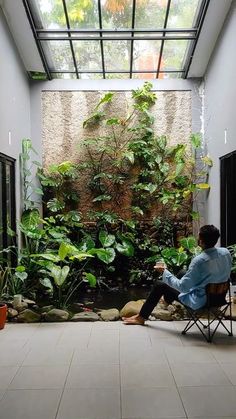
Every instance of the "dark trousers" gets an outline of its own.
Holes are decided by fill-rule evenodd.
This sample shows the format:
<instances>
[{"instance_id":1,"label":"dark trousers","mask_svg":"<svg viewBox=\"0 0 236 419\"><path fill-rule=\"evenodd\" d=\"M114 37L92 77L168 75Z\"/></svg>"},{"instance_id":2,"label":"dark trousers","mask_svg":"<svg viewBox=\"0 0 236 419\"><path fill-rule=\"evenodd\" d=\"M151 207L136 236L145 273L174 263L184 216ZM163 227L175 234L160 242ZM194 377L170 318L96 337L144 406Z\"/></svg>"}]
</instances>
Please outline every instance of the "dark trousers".
<instances>
[{"instance_id":1,"label":"dark trousers","mask_svg":"<svg viewBox=\"0 0 236 419\"><path fill-rule=\"evenodd\" d=\"M169 304L170 304L175 300L179 301L178 300L178 296L180 293L179 291L160 281L157 281L157 282L153 288L146 301L143 305L139 314L145 319L148 319L155 306L156 306L162 296L164 297L165 301Z\"/></svg>"}]
</instances>

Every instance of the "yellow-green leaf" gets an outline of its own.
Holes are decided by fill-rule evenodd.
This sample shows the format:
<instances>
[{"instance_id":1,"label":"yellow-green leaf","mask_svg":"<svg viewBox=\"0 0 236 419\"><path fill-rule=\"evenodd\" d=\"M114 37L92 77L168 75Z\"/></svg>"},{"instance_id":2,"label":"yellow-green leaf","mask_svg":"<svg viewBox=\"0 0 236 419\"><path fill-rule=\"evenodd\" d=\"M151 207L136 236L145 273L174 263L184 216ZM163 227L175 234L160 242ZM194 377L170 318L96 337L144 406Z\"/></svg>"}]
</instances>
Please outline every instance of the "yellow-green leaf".
<instances>
[{"instance_id":1,"label":"yellow-green leaf","mask_svg":"<svg viewBox=\"0 0 236 419\"><path fill-rule=\"evenodd\" d=\"M210 187L211 186L207 183L198 183L200 184L196 184L196 187L199 189L209 189Z\"/></svg>"},{"instance_id":2,"label":"yellow-green leaf","mask_svg":"<svg viewBox=\"0 0 236 419\"><path fill-rule=\"evenodd\" d=\"M201 159L207 166L212 167L213 165L213 160L207 155L203 157L201 157Z\"/></svg>"}]
</instances>

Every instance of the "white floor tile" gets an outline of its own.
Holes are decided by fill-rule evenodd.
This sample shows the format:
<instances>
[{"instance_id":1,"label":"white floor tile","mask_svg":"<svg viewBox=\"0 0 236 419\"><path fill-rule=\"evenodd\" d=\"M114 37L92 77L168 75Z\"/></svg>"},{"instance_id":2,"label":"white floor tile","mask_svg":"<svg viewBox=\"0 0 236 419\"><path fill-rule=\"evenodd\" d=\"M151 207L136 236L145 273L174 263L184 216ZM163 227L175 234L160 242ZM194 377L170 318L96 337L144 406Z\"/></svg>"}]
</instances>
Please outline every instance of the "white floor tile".
<instances>
[{"instance_id":1,"label":"white floor tile","mask_svg":"<svg viewBox=\"0 0 236 419\"><path fill-rule=\"evenodd\" d=\"M85 365L81 364L76 366L73 365L70 369L66 384L66 388L120 388L119 365L105 364L90 364Z\"/></svg>"},{"instance_id":2,"label":"white floor tile","mask_svg":"<svg viewBox=\"0 0 236 419\"><path fill-rule=\"evenodd\" d=\"M144 346L141 344L127 345L126 346L122 345L120 348L120 364L135 364L133 363L141 364L151 364L149 363L163 364L167 365L167 359L163 348L159 348L151 347L148 345Z\"/></svg>"},{"instance_id":3,"label":"white floor tile","mask_svg":"<svg viewBox=\"0 0 236 419\"><path fill-rule=\"evenodd\" d=\"M0 367L0 390L4 390L7 389L10 384L12 380L16 374L19 368L20 367L10 366Z\"/></svg>"},{"instance_id":4,"label":"white floor tile","mask_svg":"<svg viewBox=\"0 0 236 419\"><path fill-rule=\"evenodd\" d=\"M102 347L104 348L99 347L99 348L93 347L95 348L83 349L75 349L73 358L72 363L72 365L83 364L119 364L119 351L117 346L114 350L110 350L110 348L106 348L106 346Z\"/></svg>"},{"instance_id":5,"label":"white floor tile","mask_svg":"<svg viewBox=\"0 0 236 419\"><path fill-rule=\"evenodd\" d=\"M176 363L171 365L171 369L174 377L176 381L177 386L197 386L214 385L218 386L227 385L231 385L231 383L222 369L218 363L205 363L201 362L199 363L190 363L187 365L184 363Z\"/></svg>"},{"instance_id":6,"label":"white floor tile","mask_svg":"<svg viewBox=\"0 0 236 419\"><path fill-rule=\"evenodd\" d=\"M163 417L170 418L184 417L185 415L181 400L176 389L174 388L137 388L133 389L122 389L122 418L134 418L132 419L143 418L154 419Z\"/></svg>"},{"instance_id":7,"label":"white floor tile","mask_svg":"<svg viewBox=\"0 0 236 419\"><path fill-rule=\"evenodd\" d=\"M5 419L55 419L57 409L61 394L61 390L7 390L0 402L0 409L1 417Z\"/></svg>"},{"instance_id":8,"label":"white floor tile","mask_svg":"<svg viewBox=\"0 0 236 419\"><path fill-rule=\"evenodd\" d=\"M216 361L214 357L209 348L210 347L196 347L190 346L192 347L174 347L170 348L170 347L165 349L166 355L168 359L171 364L178 362L188 363L201 362L205 363L206 362L213 362L215 363Z\"/></svg>"},{"instance_id":9,"label":"white floor tile","mask_svg":"<svg viewBox=\"0 0 236 419\"><path fill-rule=\"evenodd\" d=\"M57 419L120 419L121 415L120 410L120 393L118 389L66 389L62 397L58 414Z\"/></svg>"},{"instance_id":10,"label":"white floor tile","mask_svg":"<svg viewBox=\"0 0 236 419\"><path fill-rule=\"evenodd\" d=\"M53 366L35 367L25 366L21 367L13 380L9 388L12 389L62 389L65 383L69 367L70 366Z\"/></svg>"},{"instance_id":11,"label":"white floor tile","mask_svg":"<svg viewBox=\"0 0 236 419\"><path fill-rule=\"evenodd\" d=\"M234 364L233 362L220 363L220 365L223 370L229 379L232 384L236 386L236 359L235 360ZM236 356L234 357L236 358Z\"/></svg>"},{"instance_id":12,"label":"white floor tile","mask_svg":"<svg viewBox=\"0 0 236 419\"><path fill-rule=\"evenodd\" d=\"M171 387L175 386L175 383L169 367L168 365L158 364L127 364L121 365L121 386L125 388L138 388L163 387Z\"/></svg>"},{"instance_id":13,"label":"white floor tile","mask_svg":"<svg viewBox=\"0 0 236 419\"><path fill-rule=\"evenodd\" d=\"M202 387L183 387L179 388L180 394L181 397L188 416L191 417L197 416L202 418L205 417L213 417L214 419L218 416L235 416L235 410L236 388L233 386L204 386Z\"/></svg>"},{"instance_id":14,"label":"white floor tile","mask_svg":"<svg viewBox=\"0 0 236 419\"><path fill-rule=\"evenodd\" d=\"M49 348L45 347L37 348L33 348L30 350L23 363L23 366L42 366L69 365L71 361L73 354L73 349L54 346Z\"/></svg>"}]
</instances>

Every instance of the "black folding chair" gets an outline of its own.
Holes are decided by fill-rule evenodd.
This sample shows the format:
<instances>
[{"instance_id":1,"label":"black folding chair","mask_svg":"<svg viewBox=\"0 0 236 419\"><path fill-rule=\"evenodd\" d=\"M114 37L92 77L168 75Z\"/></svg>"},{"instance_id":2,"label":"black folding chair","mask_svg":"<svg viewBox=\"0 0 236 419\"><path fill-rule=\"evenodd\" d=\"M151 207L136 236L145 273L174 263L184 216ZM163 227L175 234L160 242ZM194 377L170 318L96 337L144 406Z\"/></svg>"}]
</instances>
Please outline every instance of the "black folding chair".
<instances>
[{"instance_id":1,"label":"black folding chair","mask_svg":"<svg viewBox=\"0 0 236 419\"><path fill-rule=\"evenodd\" d=\"M182 333L184 336L195 324L204 337L208 342L211 342L220 324L227 332L229 336L233 336L232 327L232 313L230 285L230 280L227 281L222 283L211 283L206 286L207 302L205 306L197 310L193 310L186 306L185 307L190 319ZM226 312L229 308L229 317L227 314L227 319L230 321L229 329L224 322L226 319ZM203 324L202 317L206 315L206 323ZM217 322L213 328L213 322ZM226 299L227 292L229 297Z\"/></svg>"}]
</instances>

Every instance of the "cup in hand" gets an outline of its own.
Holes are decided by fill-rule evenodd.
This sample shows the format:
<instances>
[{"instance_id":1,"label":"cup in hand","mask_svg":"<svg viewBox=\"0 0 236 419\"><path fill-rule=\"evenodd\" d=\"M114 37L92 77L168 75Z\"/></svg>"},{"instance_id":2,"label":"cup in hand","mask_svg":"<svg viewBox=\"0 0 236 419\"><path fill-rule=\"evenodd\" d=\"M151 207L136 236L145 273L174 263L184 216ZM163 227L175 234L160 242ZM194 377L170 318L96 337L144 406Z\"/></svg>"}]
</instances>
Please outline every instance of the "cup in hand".
<instances>
[{"instance_id":1,"label":"cup in hand","mask_svg":"<svg viewBox=\"0 0 236 419\"><path fill-rule=\"evenodd\" d=\"M154 267L156 269L165 269L166 267L166 266L165 262L161 261L157 261Z\"/></svg>"}]
</instances>

